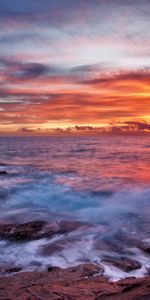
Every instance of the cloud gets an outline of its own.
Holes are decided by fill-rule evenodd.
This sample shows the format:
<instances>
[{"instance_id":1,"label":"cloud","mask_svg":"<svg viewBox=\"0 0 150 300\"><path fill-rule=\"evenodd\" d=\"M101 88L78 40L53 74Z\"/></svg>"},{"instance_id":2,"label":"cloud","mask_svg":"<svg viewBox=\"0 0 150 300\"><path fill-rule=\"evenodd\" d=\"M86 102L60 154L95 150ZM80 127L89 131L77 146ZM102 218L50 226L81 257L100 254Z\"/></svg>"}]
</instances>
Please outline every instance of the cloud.
<instances>
[{"instance_id":1,"label":"cloud","mask_svg":"<svg viewBox=\"0 0 150 300\"><path fill-rule=\"evenodd\" d=\"M24 127L18 130L21 132L28 132L26 133L34 132L34 130L32 129L26 128Z\"/></svg>"},{"instance_id":2,"label":"cloud","mask_svg":"<svg viewBox=\"0 0 150 300\"><path fill-rule=\"evenodd\" d=\"M94 130L99 131L100 130L101 132L102 128L102 127L87 126L76 126L75 125L74 130L79 131L96 131Z\"/></svg>"},{"instance_id":3,"label":"cloud","mask_svg":"<svg viewBox=\"0 0 150 300\"><path fill-rule=\"evenodd\" d=\"M2 71L0 70L2 73L6 75L6 77L22 79L29 79L36 78L43 75L50 74L48 75L54 74L58 72L58 67L46 65L47 64L37 63L26 63L19 61L15 61L11 59L3 58L1 58L0 61L0 66L2 66Z\"/></svg>"},{"instance_id":4,"label":"cloud","mask_svg":"<svg viewBox=\"0 0 150 300\"><path fill-rule=\"evenodd\" d=\"M84 84L98 86L102 84L113 84L119 82L136 81L146 81L146 82L150 81L150 73L149 69L142 69L144 70L128 71L123 71L118 74L113 74L109 75L101 74L103 75L99 78L92 79L83 81L82 83Z\"/></svg>"},{"instance_id":5,"label":"cloud","mask_svg":"<svg viewBox=\"0 0 150 300\"><path fill-rule=\"evenodd\" d=\"M77 126L68 127L64 129L58 127L53 131L60 132L68 132L73 133L77 132L86 133L114 133L112 134L135 132L142 132L146 131L150 133L150 123L149 123L145 121L141 122L126 122L118 124L110 124L107 126L81 126L77 125Z\"/></svg>"},{"instance_id":6,"label":"cloud","mask_svg":"<svg viewBox=\"0 0 150 300\"><path fill-rule=\"evenodd\" d=\"M50 72L50 68L47 68L49 67L42 64L36 63L28 63L30 64L26 64L22 65L22 68L18 71L20 72L16 73L16 77L18 75L19 78L26 79L30 79L35 78L47 73L49 70Z\"/></svg>"},{"instance_id":7,"label":"cloud","mask_svg":"<svg viewBox=\"0 0 150 300\"><path fill-rule=\"evenodd\" d=\"M74 125L83 126L88 130L93 130L93 126L101 124L108 124L113 121L117 123L122 122L124 126L140 128L137 124L125 124L126 121L149 120L150 110L149 102L150 92L150 71L148 67L150 65L149 56L150 51L149 44L149 34L150 20L148 15L150 4L148 0L128 0L124 1L120 0L111 1L107 0L31 0L0 0L0 47L1 51L0 64L0 123L6 123L18 128L32 128L32 123L37 128L45 128L46 124L50 127L52 121L57 128L62 119L70 121L64 121L63 128ZM120 130L120 124L119 129L115 126L114 130ZM82 127L75 128L80 131Z\"/></svg>"},{"instance_id":8,"label":"cloud","mask_svg":"<svg viewBox=\"0 0 150 300\"><path fill-rule=\"evenodd\" d=\"M146 131L150 133L150 123L149 123L145 121L141 122L142 121L126 121L128 122L124 122L120 124L110 124L109 130L113 133L117 133L121 132L119 133L126 132L144 132Z\"/></svg>"},{"instance_id":9,"label":"cloud","mask_svg":"<svg viewBox=\"0 0 150 300\"><path fill-rule=\"evenodd\" d=\"M124 36L130 36L130 41L132 35L136 36L134 21L134 18L146 23L149 6L149 1L147 0L140 1L140 0L135 1L133 0L127 1L117 0L113 1L107 0L75 0L42 0L12 0L14 1L6 0L0 0L0 17L1 23L11 24L14 28L18 24L23 24L33 26L34 24L39 25L39 28L48 26L55 28L64 29L69 33L73 33L73 35L78 35L83 33L87 36L102 35L110 35L110 33L117 35L124 34ZM137 33L138 31L140 36L142 32L142 27L139 22L137 25ZM118 30L118 25L119 25L122 30Z\"/></svg>"},{"instance_id":10,"label":"cloud","mask_svg":"<svg viewBox=\"0 0 150 300\"><path fill-rule=\"evenodd\" d=\"M69 121L65 121L63 126L67 127L69 123L79 124L83 126L88 124L92 126L96 124L106 123L107 124L113 120L120 122L125 120L132 121L136 118L143 119L150 114L149 105L149 98L142 93L142 95L126 94L119 91L112 91L109 87L106 91L102 91L100 95L98 90L94 91L87 88L83 91L77 90L73 90L57 91L46 93L37 92L35 87L32 92L25 89L20 90L20 84L18 89L10 90L6 89L0 96L1 107L2 111L0 113L0 120L6 121L10 121L13 123L23 124L23 128L31 124L41 124L50 121L57 120L56 127L58 127L62 118Z\"/></svg>"},{"instance_id":11,"label":"cloud","mask_svg":"<svg viewBox=\"0 0 150 300\"><path fill-rule=\"evenodd\" d=\"M71 69L71 72L78 73L94 73L99 71L103 71L107 69L108 67L107 62L102 62L104 63L99 63L84 65L78 66ZM110 69L110 64L109 67Z\"/></svg>"},{"instance_id":12,"label":"cloud","mask_svg":"<svg viewBox=\"0 0 150 300\"><path fill-rule=\"evenodd\" d=\"M126 123L129 129L130 127L131 131L132 129L135 130L146 130L150 131L150 123L146 122L139 122L133 121L130 121L126 122Z\"/></svg>"}]
</instances>

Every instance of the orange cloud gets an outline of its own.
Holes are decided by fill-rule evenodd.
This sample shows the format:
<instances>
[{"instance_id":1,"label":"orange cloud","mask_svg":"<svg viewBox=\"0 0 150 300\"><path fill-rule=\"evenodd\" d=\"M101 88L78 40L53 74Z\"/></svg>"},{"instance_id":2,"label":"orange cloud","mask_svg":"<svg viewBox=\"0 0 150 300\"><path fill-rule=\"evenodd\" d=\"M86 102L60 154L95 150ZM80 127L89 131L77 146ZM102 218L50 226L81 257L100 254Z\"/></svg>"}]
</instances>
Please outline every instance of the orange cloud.
<instances>
[{"instance_id":1,"label":"orange cloud","mask_svg":"<svg viewBox=\"0 0 150 300\"><path fill-rule=\"evenodd\" d=\"M0 94L1 98L1 107L0 114L1 124L0 126L1 130L9 130L13 131L22 128L32 129L37 128L43 130L60 127L64 128L70 126L101 126L102 123L106 126L115 120L116 123L125 122L140 122L144 120L150 121L150 77L149 71L143 70L138 71L114 73L110 76L103 74L98 78L83 80L82 75L72 76L54 76L52 81L50 76L45 74L45 69L40 65L32 65L33 69L27 72L27 78L19 79L19 84L17 80L8 84L8 88L3 87ZM33 81L28 79L31 75L36 75ZM59 90L54 88L56 81L59 86ZM135 126L136 131L140 128Z\"/></svg>"}]
</instances>

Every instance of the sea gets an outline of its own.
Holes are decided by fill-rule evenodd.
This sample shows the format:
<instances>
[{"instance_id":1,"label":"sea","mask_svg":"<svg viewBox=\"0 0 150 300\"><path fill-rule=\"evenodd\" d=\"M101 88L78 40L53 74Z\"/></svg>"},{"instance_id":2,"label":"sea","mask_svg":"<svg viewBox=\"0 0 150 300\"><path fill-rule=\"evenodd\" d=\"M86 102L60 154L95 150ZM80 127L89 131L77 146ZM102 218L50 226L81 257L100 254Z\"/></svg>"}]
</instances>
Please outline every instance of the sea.
<instances>
[{"instance_id":1,"label":"sea","mask_svg":"<svg viewBox=\"0 0 150 300\"><path fill-rule=\"evenodd\" d=\"M150 135L103 135L95 137L38 137L0 137L0 171L6 171L7 175L0 175L0 224L20 224L35 221L43 220L50 223L56 223L64 220L70 222L77 221L84 225L72 231L34 240L16 241L0 238L0 266L7 263L21 266L22 271L36 271L45 270L50 266L66 268L84 263L102 264L104 268L104 274L112 280L133 276L142 277L150 270L150 257L149 253L141 249L138 245L145 243L150 245ZM103 262L105 257L123 257L136 260L141 263L141 268L127 272L112 264ZM42 251L48 245L53 245L53 250L49 254Z\"/></svg>"}]
</instances>

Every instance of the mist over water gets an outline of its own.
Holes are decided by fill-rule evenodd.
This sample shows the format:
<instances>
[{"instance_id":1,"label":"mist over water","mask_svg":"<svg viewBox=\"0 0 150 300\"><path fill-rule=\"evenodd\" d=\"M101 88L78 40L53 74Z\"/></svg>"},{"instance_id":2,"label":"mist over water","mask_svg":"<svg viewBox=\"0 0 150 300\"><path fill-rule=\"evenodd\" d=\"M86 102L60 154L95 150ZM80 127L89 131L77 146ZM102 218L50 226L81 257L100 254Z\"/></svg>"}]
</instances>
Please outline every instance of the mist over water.
<instances>
[{"instance_id":1,"label":"mist over water","mask_svg":"<svg viewBox=\"0 0 150 300\"><path fill-rule=\"evenodd\" d=\"M0 176L0 222L8 224L19 224L37 220L43 220L49 222L55 222L63 220L80 222L84 225L69 233L56 235L51 238L43 238L26 242L17 242L0 239L0 264L7 262L19 264L25 270L44 270L50 265L65 267L76 265L83 262L91 262L104 264L106 274L111 278L116 279L128 276L143 276L150 267L149 255L138 247L139 243L150 243L150 217L150 136L106 136L97 138L93 137L88 138L16 137L0 137L0 171L6 170L8 176ZM137 270L126 272L111 265L103 263L103 259L106 255L114 257L124 257L133 258L141 263L141 267ZM50 244L55 249L49 253L45 250Z\"/></svg>"}]
</instances>

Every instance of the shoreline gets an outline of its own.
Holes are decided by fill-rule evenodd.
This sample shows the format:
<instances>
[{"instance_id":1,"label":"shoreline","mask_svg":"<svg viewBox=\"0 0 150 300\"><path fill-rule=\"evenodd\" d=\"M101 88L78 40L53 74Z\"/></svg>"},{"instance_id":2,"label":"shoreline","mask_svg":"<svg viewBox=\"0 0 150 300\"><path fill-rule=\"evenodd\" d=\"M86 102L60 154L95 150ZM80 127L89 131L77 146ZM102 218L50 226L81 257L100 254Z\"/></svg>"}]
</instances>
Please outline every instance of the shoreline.
<instances>
[{"instance_id":1,"label":"shoreline","mask_svg":"<svg viewBox=\"0 0 150 300\"><path fill-rule=\"evenodd\" d=\"M142 278L131 277L114 282L109 281L103 274L103 270L98 266L91 264L83 264L75 267L64 269L56 267L49 267L48 271L40 272L23 272L9 276L0 276L0 300L7 300L30 300L34 299L39 300L45 299L47 300L66 299L75 300L73 299L85 300L103 300L107 299L114 300L146 300L150 299L150 276L146 276Z\"/></svg>"},{"instance_id":2,"label":"shoreline","mask_svg":"<svg viewBox=\"0 0 150 300\"><path fill-rule=\"evenodd\" d=\"M94 275L100 274L107 278L113 282L127 278L140 278L149 275L150 268L149 261L149 251L150 247L149 243L143 243L138 240L122 233L118 233L117 237L121 239L109 241L107 239L95 241L95 249L91 248L84 252L84 257L75 257L73 261L74 254L74 247L72 243L76 240L81 243L80 247L87 247L86 243L82 245L82 241L80 241L79 236L86 234L86 230L89 229L95 230L96 227L91 227L91 225L77 221L63 220L52 222L48 222L38 220L20 224L0 223L0 230L1 246L2 250L1 254L0 277L12 275L16 273L20 274L28 272L34 274L40 272L47 272L49 269L53 271L62 269L64 273L72 269L77 269L84 265L92 266L92 273L94 267ZM146 260L144 265L141 260L136 257L126 248L125 244L121 244L122 240L128 244L139 248L139 251L143 251ZM97 252L97 259L101 254L101 259L97 260L91 259L90 254L100 250L104 252ZM98 233L107 233L108 229L103 226L98 228ZM67 261L66 265L64 265L64 261Z\"/></svg>"}]
</instances>

